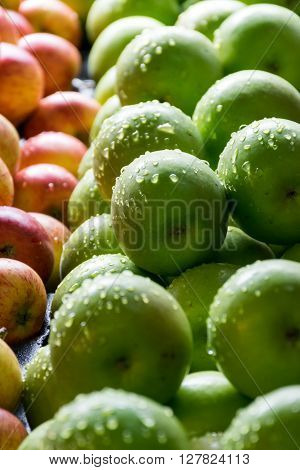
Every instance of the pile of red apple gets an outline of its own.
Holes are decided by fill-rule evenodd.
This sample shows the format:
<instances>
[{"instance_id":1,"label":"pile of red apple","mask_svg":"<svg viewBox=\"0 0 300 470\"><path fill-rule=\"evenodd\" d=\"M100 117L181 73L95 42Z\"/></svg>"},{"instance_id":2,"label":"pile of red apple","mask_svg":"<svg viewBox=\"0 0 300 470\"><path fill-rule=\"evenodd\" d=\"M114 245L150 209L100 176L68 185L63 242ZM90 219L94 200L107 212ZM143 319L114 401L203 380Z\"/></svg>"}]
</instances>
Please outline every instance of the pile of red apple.
<instances>
[{"instance_id":1,"label":"pile of red apple","mask_svg":"<svg viewBox=\"0 0 300 470\"><path fill-rule=\"evenodd\" d=\"M295 449L300 447L300 22L298 5L280 0L268 5L251 0L1 0L0 17L0 449ZM49 341L23 371L13 350L38 336L44 324L49 295L53 305ZM27 431L16 415L19 404L23 403L29 425ZM86 63L86 43L90 46Z\"/></svg>"}]
</instances>

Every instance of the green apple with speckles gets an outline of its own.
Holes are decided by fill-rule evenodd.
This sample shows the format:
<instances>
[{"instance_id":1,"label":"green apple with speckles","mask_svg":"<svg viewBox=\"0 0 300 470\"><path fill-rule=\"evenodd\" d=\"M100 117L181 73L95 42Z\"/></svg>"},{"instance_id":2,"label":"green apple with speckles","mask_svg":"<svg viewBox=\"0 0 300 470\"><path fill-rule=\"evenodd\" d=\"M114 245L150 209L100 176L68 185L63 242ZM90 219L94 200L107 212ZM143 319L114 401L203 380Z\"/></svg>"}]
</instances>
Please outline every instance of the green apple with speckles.
<instances>
[{"instance_id":1,"label":"green apple with speckles","mask_svg":"<svg viewBox=\"0 0 300 470\"><path fill-rule=\"evenodd\" d=\"M282 258L283 259L294 261L300 263L300 244L295 244L295 245L286 250L283 255Z\"/></svg>"},{"instance_id":2,"label":"green apple with speckles","mask_svg":"<svg viewBox=\"0 0 300 470\"><path fill-rule=\"evenodd\" d=\"M178 15L179 11L177 0L110 0L97 0L90 10L87 21L86 27L88 36L91 42L95 41L101 32L109 25L118 19L135 15L155 18L165 24L174 24Z\"/></svg>"},{"instance_id":3,"label":"green apple with speckles","mask_svg":"<svg viewBox=\"0 0 300 470\"><path fill-rule=\"evenodd\" d=\"M48 450L50 449L46 449L46 444L45 446L46 438L51 423L52 421L48 420L50 421L45 422L32 431L26 438L22 443L20 447L19 446L19 450Z\"/></svg>"},{"instance_id":4,"label":"green apple with speckles","mask_svg":"<svg viewBox=\"0 0 300 470\"><path fill-rule=\"evenodd\" d=\"M169 404L177 417L186 429L187 433L190 438L203 436L209 433L219 433L225 431L238 410L248 405L249 399L240 394L225 377L222 373L215 371L208 371L206 372L197 372L186 376L179 390L174 398Z\"/></svg>"},{"instance_id":5,"label":"green apple with speckles","mask_svg":"<svg viewBox=\"0 0 300 470\"><path fill-rule=\"evenodd\" d=\"M121 109L121 104L118 95L114 95L108 99L101 108L97 114L91 129L90 136L90 142L91 144L98 135L105 120L110 117L114 114Z\"/></svg>"},{"instance_id":6,"label":"green apple with speckles","mask_svg":"<svg viewBox=\"0 0 300 470\"><path fill-rule=\"evenodd\" d=\"M243 8L233 14L223 22L215 34L214 43L226 75L240 70L259 69L274 73L286 79L298 89L300 88L300 69L294 65L300 62L300 51L299 47L300 37L300 19L298 15L283 7L271 4L258 4Z\"/></svg>"},{"instance_id":7,"label":"green apple with speckles","mask_svg":"<svg viewBox=\"0 0 300 470\"><path fill-rule=\"evenodd\" d=\"M162 26L162 23L153 18L142 16L132 16L128 17L122 18L110 24L97 38L90 52L88 60L88 70L91 77L95 80L99 80L106 71L115 65L123 49L139 34L146 29L153 29Z\"/></svg>"},{"instance_id":8,"label":"green apple with speckles","mask_svg":"<svg viewBox=\"0 0 300 470\"><path fill-rule=\"evenodd\" d=\"M60 409L45 431L41 429L42 441L41 448L56 450L182 450L188 449L188 439L182 426L173 414L171 409L161 405L147 398L120 390L107 389L100 392L96 392L86 395L80 395L73 401ZM27 442L23 444L22 448L31 449L32 438L29 437ZM33 443L36 449L35 440Z\"/></svg>"},{"instance_id":9,"label":"green apple with speckles","mask_svg":"<svg viewBox=\"0 0 300 470\"><path fill-rule=\"evenodd\" d=\"M108 387L127 390L147 396L165 404L174 396L190 366L192 347L192 335L188 321L178 302L163 288L148 278L124 272L120 274L98 276L94 279L85 281L83 285L74 292L55 314L50 335L51 360L61 387L60 393L68 397Z\"/></svg>"},{"instance_id":10,"label":"green apple with speckles","mask_svg":"<svg viewBox=\"0 0 300 470\"><path fill-rule=\"evenodd\" d=\"M127 256L138 266L150 272L164 276L172 276L209 259L213 252L223 244L227 232L228 212L228 205L223 187L215 174L203 160L177 150L167 150L144 154L125 167L117 181L113 191L111 211L114 230L121 247Z\"/></svg>"},{"instance_id":11,"label":"green apple with speckles","mask_svg":"<svg viewBox=\"0 0 300 470\"><path fill-rule=\"evenodd\" d=\"M251 404L239 412L221 439L222 449L239 450L298 450L300 445L300 385L294 385L281 388L258 398Z\"/></svg>"},{"instance_id":12,"label":"green apple with speckles","mask_svg":"<svg viewBox=\"0 0 300 470\"><path fill-rule=\"evenodd\" d=\"M87 151L83 157L78 168L78 179L81 179L87 171L93 167L93 150L92 145Z\"/></svg>"},{"instance_id":13,"label":"green apple with speckles","mask_svg":"<svg viewBox=\"0 0 300 470\"><path fill-rule=\"evenodd\" d=\"M199 437L195 437L191 439L190 440L190 446L192 450L220 450L222 449L221 444L222 433L208 433L204 435Z\"/></svg>"},{"instance_id":14,"label":"green apple with speckles","mask_svg":"<svg viewBox=\"0 0 300 470\"><path fill-rule=\"evenodd\" d=\"M104 122L98 135L93 144L94 150L94 167L95 177L98 182L100 191L104 198L110 199L116 178L120 175L122 168L130 164L133 160L146 152L168 149L178 149L196 156L202 157L203 142L200 134L191 119L180 110L166 103L160 103L155 101L124 107Z\"/></svg>"},{"instance_id":15,"label":"green apple with speckles","mask_svg":"<svg viewBox=\"0 0 300 470\"><path fill-rule=\"evenodd\" d=\"M282 119L273 118L254 122L233 135L220 157L218 169L218 175L223 182L228 198L234 203L233 217L243 231L254 238L267 243L282 245L290 245L300 240L300 213L299 209L300 195L300 161L297 157L300 151L300 124Z\"/></svg>"},{"instance_id":16,"label":"green apple with speckles","mask_svg":"<svg viewBox=\"0 0 300 470\"><path fill-rule=\"evenodd\" d=\"M98 216L92 217L86 221L73 232L68 240L64 245L60 265L61 279L62 279L77 266L83 262L97 255L119 253L122 251L120 248L115 236L112 226L111 218L109 214L103 214Z\"/></svg>"},{"instance_id":17,"label":"green apple with speckles","mask_svg":"<svg viewBox=\"0 0 300 470\"><path fill-rule=\"evenodd\" d=\"M199 266L186 271L172 281L168 290L177 300L185 312L189 321L192 330L194 347L191 367L191 371L213 370L217 367L213 357L208 354L207 347L207 326L206 324L208 316L209 308L219 288L237 271L238 267L228 264L216 264L212 263Z\"/></svg>"},{"instance_id":18,"label":"green apple with speckles","mask_svg":"<svg viewBox=\"0 0 300 470\"><path fill-rule=\"evenodd\" d=\"M102 105L106 103L108 99L117 93L116 76L116 68L115 66L111 68L102 76L102 77L99 81L96 87L94 95L95 99Z\"/></svg>"},{"instance_id":19,"label":"green apple with speckles","mask_svg":"<svg viewBox=\"0 0 300 470\"><path fill-rule=\"evenodd\" d=\"M300 271L298 263L284 260L266 260L257 262L252 265L242 268L225 283L219 290L210 308L208 323L208 341L210 349L223 373L240 392L251 398L273 390L279 387L299 383L300 377L299 351L300 339L300 317L299 312L300 290Z\"/></svg>"},{"instance_id":20,"label":"green apple with speckles","mask_svg":"<svg viewBox=\"0 0 300 470\"><path fill-rule=\"evenodd\" d=\"M300 122L300 95L297 89L281 77L259 70L244 70L226 76L212 86L201 99L196 108L193 118L203 138L207 155L212 167L216 168L221 153L230 139L232 133L239 130L241 126L247 125L254 121L268 117L275 117L292 120L296 122Z\"/></svg>"},{"instance_id":21,"label":"green apple with speckles","mask_svg":"<svg viewBox=\"0 0 300 470\"><path fill-rule=\"evenodd\" d=\"M125 47L117 63L117 90L122 104L126 105L138 103L144 101L157 99L161 102L167 102L179 108L188 115L192 115L197 103L202 96L215 81L220 78L222 74L220 62L211 41L201 33L178 27L162 27L150 31L146 30Z\"/></svg>"},{"instance_id":22,"label":"green apple with speckles","mask_svg":"<svg viewBox=\"0 0 300 470\"><path fill-rule=\"evenodd\" d=\"M93 216L99 215L110 212L110 205L102 198L96 181L94 175L93 169L89 169L78 183L70 197L68 204L68 224L71 230L72 231L76 230L80 225Z\"/></svg>"}]
</instances>

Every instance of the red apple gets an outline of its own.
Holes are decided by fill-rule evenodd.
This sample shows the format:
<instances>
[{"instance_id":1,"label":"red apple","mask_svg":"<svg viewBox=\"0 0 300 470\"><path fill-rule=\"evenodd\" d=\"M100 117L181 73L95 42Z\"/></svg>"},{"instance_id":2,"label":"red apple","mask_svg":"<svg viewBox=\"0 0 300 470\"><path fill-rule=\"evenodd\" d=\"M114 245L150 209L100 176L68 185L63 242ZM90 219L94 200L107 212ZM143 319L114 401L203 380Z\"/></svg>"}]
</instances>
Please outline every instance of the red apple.
<instances>
[{"instance_id":1,"label":"red apple","mask_svg":"<svg viewBox=\"0 0 300 470\"><path fill-rule=\"evenodd\" d=\"M15 194L14 205L23 210L29 212L37 212L46 214L54 217L60 220L64 220L67 217L66 208L67 203L78 181L73 175L64 168L60 166L51 164L37 164L25 168L19 171L15 176Z\"/></svg>"},{"instance_id":2,"label":"red apple","mask_svg":"<svg viewBox=\"0 0 300 470\"><path fill-rule=\"evenodd\" d=\"M25 264L15 260L1 258L0 261L0 323L7 331L7 335L4 340L9 344L16 344L33 337L39 332L43 324L45 316L47 300L47 294L43 283L40 277L32 268Z\"/></svg>"},{"instance_id":3,"label":"red apple","mask_svg":"<svg viewBox=\"0 0 300 470\"><path fill-rule=\"evenodd\" d=\"M47 290L50 292L54 292L60 282L60 261L64 243L67 241L71 234L69 230L64 224L50 216L44 214L38 213L30 213L44 228L47 232L53 244L54 258L54 265L51 276L47 284Z\"/></svg>"},{"instance_id":4,"label":"red apple","mask_svg":"<svg viewBox=\"0 0 300 470\"><path fill-rule=\"evenodd\" d=\"M81 28L79 18L77 13L64 3L59 0L52 0L48 2L44 0L26 0L21 3L19 10L22 15L33 25L35 31L46 32L62 37L71 42L76 46L79 46L81 37Z\"/></svg>"},{"instance_id":5,"label":"red apple","mask_svg":"<svg viewBox=\"0 0 300 470\"><path fill-rule=\"evenodd\" d=\"M18 42L19 36L16 29L9 16L8 10L3 9L5 8L0 7L0 42L5 42L15 44Z\"/></svg>"},{"instance_id":6,"label":"red apple","mask_svg":"<svg viewBox=\"0 0 300 470\"><path fill-rule=\"evenodd\" d=\"M14 188L13 179L6 165L2 159L0 157L0 206L11 206L13 203L14 192Z\"/></svg>"},{"instance_id":7,"label":"red apple","mask_svg":"<svg viewBox=\"0 0 300 470\"><path fill-rule=\"evenodd\" d=\"M20 151L19 136L17 131L15 128L4 116L0 115L0 156L7 166L12 175L18 169L20 158Z\"/></svg>"},{"instance_id":8,"label":"red apple","mask_svg":"<svg viewBox=\"0 0 300 470\"><path fill-rule=\"evenodd\" d=\"M6 117L15 125L20 124L29 114L33 112L38 105L41 98L44 92L44 74L37 60L28 52L14 45L6 43L1 43L0 66L0 113Z\"/></svg>"},{"instance_id":9,"label":"red apple","mask_svg":"<svg viewBox=\"0 0 300 470\"><path fill-rule=\"evenodd\" d=\"M45 283L49 278L52 271L54 259L53 250L50 238L44 228L31 216L27 213L23 211L13 207L0 206L0 258L8 258L20 261L28 265L36 271Z\"/></svg>"},{"instance_id":10,"label":"red apple","mask_svg":"<svg viewBox=\"0 0 300 470\"><path fill-rule=\"evenodd\" d=\"M5 8L16 10L18 10L19 7L22 1L23 0L1 0L1 5Z\"/></svg>"},{"instance_id":11,"label":"red apple","mask_svg":"<svg viewBox=\"0 0 300 470\"><path fill-rule=\"evenodd\" d=\"M16 29L18 39L26 35L34 33L35 31L33 27L29 21L21 14L13 10L7 10L9 18L13 24L15 29Z\"/></svg>"},{"instance_id":12,"label":"red apple","mask_svg":"<svg viewBox=\"0 0 300 470\"><path fill-rule=\"evenodd\" d=\"M81 57L79 51L72 43L58 36L47 33L34 33L21 38L18 44L21 48L30 53L38 60L44 72L45 84L44 93L46 96L58 91L70 90L72 81L79 72L81 65Z\"/></svg>"},{"instance_id":13,"label":"red apple","mask_svg":"<svg viewBox=\"0 0 300 470\"><path fill-rule=\"evenodd\" d=\"M21 156L20 169L24 168L28 166L43 163L56 164L62 166L73 174L77 176L77 170L82 159L88 148L78 139L70 135L58 132L44 132L27 140L24 144L21 150Z\"/></svg>"},{"instance_id":14,"label":"red apple","mask_svg":"<svg viewBox=\"0 0 300 470\"><path fill-rule=\"evenodd\" d=\"M27 436L27 432L24 426L21 421L12 414L6 410L0 409L0 450L17 450L22 442Z\"/></svg>"},{"instance_id":15,"label":"red apple","mask_svg":"<svg viewBox=\"0 0 300 470\"><path fill-rule=\"evenodd\" d=\"M100 108L99 103L95 100L77 92L63 92L54 94L42 99L38 107L26 124L24 132L27 139L44 131L54 131L63 132L74 136L86 143L88 142L90 130L97 113Z\"/></svg>"}]
</instances>

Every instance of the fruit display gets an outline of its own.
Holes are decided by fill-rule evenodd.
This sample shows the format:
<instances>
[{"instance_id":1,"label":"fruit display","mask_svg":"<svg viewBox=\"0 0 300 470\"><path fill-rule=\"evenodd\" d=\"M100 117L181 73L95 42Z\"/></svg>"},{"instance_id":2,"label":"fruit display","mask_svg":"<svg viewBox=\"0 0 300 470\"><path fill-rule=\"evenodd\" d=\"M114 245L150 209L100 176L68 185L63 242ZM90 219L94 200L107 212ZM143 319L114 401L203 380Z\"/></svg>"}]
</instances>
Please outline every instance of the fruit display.
<instances>
[{"instance_id":1,"label":"fruit display","mask_svg":"<svg viewBox=\"0 0 300 470\"><path fill-rule=\"evenodd\" d=\"M0 450L131 450L189 450L199 452L265 450L298 450L300 446L300 133L300 8L294 0L109 0L1 0L0 13Z\"/></svg>"}]
</instances>

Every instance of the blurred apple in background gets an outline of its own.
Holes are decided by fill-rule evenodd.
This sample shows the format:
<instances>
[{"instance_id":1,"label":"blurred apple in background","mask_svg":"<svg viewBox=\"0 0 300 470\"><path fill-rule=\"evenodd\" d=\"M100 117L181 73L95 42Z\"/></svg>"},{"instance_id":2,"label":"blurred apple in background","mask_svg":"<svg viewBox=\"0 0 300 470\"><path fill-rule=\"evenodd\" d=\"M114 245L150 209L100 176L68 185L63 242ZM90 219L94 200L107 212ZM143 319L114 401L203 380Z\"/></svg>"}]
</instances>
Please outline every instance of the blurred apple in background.
<instances>
[{"instance_id":1,"label":"blurred apple in background","mask_svg":"<svg viewBox=\"0 0 300 470\"><path fill-rule=\"evenodd\" d=\"M8 410L14 411L20 400L23 387L21 369L17 358L12 350L4 340L8 331L4 327L0 331L0 368L1 372L0 377L0 408ZM1 268L1 264L2 260L0 260L0 270Z\"/></svg>"},{"instance_id":2,"label":"blurred apple in background","mask_svg":"<svg viewBox=\"0 0 300 470\"><path fill-rule=\"evenodd\" d=\"M70 6L73 10L75 10L83 21L86 19L88 13L91 6L94 2L94 0L63 0L66 4Z\"/></svg>"},{"instance_id":3,"label":"blurred apple in background","mask_svg":"<svg viewBox=\"0 0 300 470\"><path fill-rule=\"evenodd\" d=\"M70 42L60 37L47 33L35 33L21 38L18 44L20 47L33 55L37 59L44 71L45 84L44 95L46 96L57 91L70 90L72 79L79 73L81 66L81 57L77 48Z\"/></svg>"},{"instance_id":4,"label":"blurred apple in background","mask_svg":"<svg viewBox=\"0 0 300 470\"><path fill-rule=\"evenodd\" d=\"M0 450L17 450L22 442L27 436L27 432L24 426L19 419L12 414L5 410L0 409Z\"/></svg>"},{"instance_id":5,"label":"blurred apple in background","mask_svg":"<svg viewBox=\"0 0 300 470\"><path fill-rule=\"evenodd\" d=\"M7 335L4 340L9 344L16 344L33 337L39 332L43 324L45 316L47 297L46 291L43 283L40 277L32 268L25 264L15 260L1 258L0 261L0 323L7 331Z\"/></svg>"},{"instance_id":6,"label":"blurred apple in background","mask_svg":"<svg viewBox=\"0 0 300 470\"><path fill-rule=\"evenodd\" d=\"M47 232L51 240L53 245L54 257L54 264L51 276L46 286L49 292L54 292L60 282L60 261L64 243L68 240L71 234L69 230L64 224L50 216L44 214L38 213L30 213L44 228Z\"/></svg>"},{"instance_id":7,"label":"blurred apple in background","mask_svg":"<svg viewBox=\"0 0 300 470\"><path fill-rule=\"evenodd\" d=\"M1 0L1 5L5 8L16 10L18 9L22 1L23 0Z\"/></svg>"},{"instance_id":8,"label":"blurred apple in background","mask_svg":"<svg viewBox=\"0 0 300 470\"><path fill-rule=\"evenodd\" d=\"M81 27L78 15L76 12L67 5L59 0L52 0L49 2L45 2L45 0L26 0L21 3L19 10L22 15L32 24L36 32L47 32L62 37L77 46L79 46L81 38Z\"/></svg>"},{"instance_id":9,"label":"blurred apple in background","mask_svg":"<svg viewBox=\"0 0 300 470\"><path fill-rule=\"evenodd\" d=\"M13 202L14 190L13 178L12 177L6 165L2 159L0 157L0 206L11 206Z\"/></svg>"},{"instance_id":10,"label":"blurred apple in background","mask_svg":"<svg viewBox=\"0 0 300 470\"><path fill-rule=\"evenodd\" d=\"M63 132L74 136L86 143L89 141L89 133L96 115L100 108L99 103L95 100L77 92L57 92L41 100L38 107L26 124L24 132L27 139L44 131L52 131Z\"/></svg>"},{"instance_id":11,"label":"blurred apple in background","mask_svg":"<svg viewBox=\"0 0 300 470\"><path fill-rule=\"evenodd\" d=\"M2 159L5 163L12 175L18 169L20 157L20 151L19 136L17 131L15 128L4 116L0 115L0 155Z\"/></svg>"},{"instance_id":12,"label":"blurred apple in background","mask_svg":"<svg viewBox=\"0 0 300 470\"><path fill-rule=\"evenodd\" d=\"M1 46L0 65L0 113L10 120L15 125L20 124L38 106L39 102L43 95L44 91L44 79L43 72L37 60L28 52L14 45L2 42Z\"/></svg>"},{"instance_id":13,"label":"blurred apple in background","mask_svg":"<svg viewBox=\"0 0 300 470\"><path fill-rule=\"evenodd\" d=\"M15 177L15 196L14 205L22 210L30 212L37 212L46 214L61 220L67 217L67 203L73 191L77 184L77 179L69 172L64 168L60 166L51 164L37 164L25 168L19 171Z\"/></svg>"},{"instance_id":14,"label":"blurred apple in background","mask_svg":"<svg viewBox=\"0 0 300 470\"><path fill-rule=\"evenodd\" d=\"M9 43L16 44L19 38L19 36L15 27L10 19L9 14L8 16L8 11L1 7L0 8L0 42L5 42Z\"/></svg>"},{"instance_id":15,"label":"blurred apple in background","mask_svg":"<svg viewBox=\"0 0 300 470\"><path fill-rule=\"evenodd\" d=\"M34 29L30 22L21 14L13 10L7 10L7 13L9 18L12 23L14 28L15 28L18 39L23 36L34 33Z\"/></svg>"},{"instance_id":16,"label":"blurred apple in background","mask_svg":"<svg viewBox=\"0 0 300 470\"><path fill-rule=\"evenodd\" d=\"M60 165L76 176L80 162L88 149L81 141L70 135L59 132L43 132L27 140L21 148L21 156L20 169L33 165L41 163L46 163Z\"/></svg>"},{"instance_id":17,"label":"blurred apple in background","mask_svg":"<svg viewBox=\"0 0 300 470\"><path fill-rule=\"evenodd\" d=\"M40 275L44 282L48 280L52 271L54 259L53 250L50 238L42 226L31 216L27 213L14 207L10 207L0 206L0 258L8 258L20 261L30 266Z\"/></svg>"}]
</instances>

